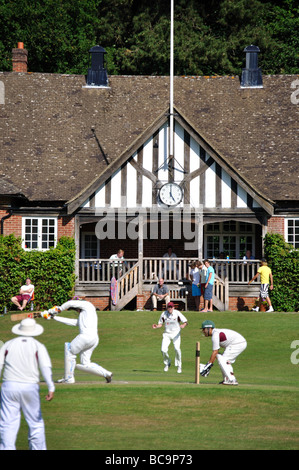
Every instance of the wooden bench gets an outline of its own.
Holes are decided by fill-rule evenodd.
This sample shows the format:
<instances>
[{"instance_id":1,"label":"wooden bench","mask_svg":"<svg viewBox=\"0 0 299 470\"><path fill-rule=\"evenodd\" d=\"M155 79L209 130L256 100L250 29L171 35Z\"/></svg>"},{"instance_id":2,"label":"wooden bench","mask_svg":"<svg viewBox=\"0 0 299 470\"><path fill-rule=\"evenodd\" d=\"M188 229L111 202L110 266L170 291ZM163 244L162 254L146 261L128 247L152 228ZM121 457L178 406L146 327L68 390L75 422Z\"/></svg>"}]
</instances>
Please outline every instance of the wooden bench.
<instances>
[{"instance_id":1,"label":"wooden bench","mask_svg":"<svg viewBox=\"0 0 299 470\"><path fill-rule=\"evenodd\" d=\"M184 304L184 310L187 311L188 307L188 292L187 288L179 286L175 287L173 287L169 288L169 291L170 301L173 302L176 309L179 307L180 302ZM166 307L165 301L162 305L162 307L165 311Z\"/></svg>"}]
</instances>

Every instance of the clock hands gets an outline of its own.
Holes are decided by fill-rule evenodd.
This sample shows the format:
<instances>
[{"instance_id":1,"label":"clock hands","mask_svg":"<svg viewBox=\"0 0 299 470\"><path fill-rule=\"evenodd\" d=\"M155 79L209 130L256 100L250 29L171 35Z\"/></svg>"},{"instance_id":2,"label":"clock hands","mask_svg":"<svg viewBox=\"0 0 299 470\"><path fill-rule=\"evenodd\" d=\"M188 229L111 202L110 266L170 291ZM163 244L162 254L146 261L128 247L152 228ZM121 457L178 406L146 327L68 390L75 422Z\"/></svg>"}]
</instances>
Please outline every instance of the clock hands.
<instances>
[{"instance_id":1,"label":"clock hands","mask_svg":"<svg viewBox=\"0 0 299 470\"><path fill-rule=\"evenodd\" d=\"M170 184L170 197L171 197L174 202L175 200L174 196L173 198L172 189L172 184Z\"/></svg>"},{"instance_id":2,"label":"clock hands","mask_svg":"<svg viewBox=\"0 0 299 470\"><path fill-rule=\"evenodd\" d=\"M170 183L166 183L161 187L159 191L160 197L161 202L169 207L178 205L182 199L183 194L181 188L178 184L173 182L168 182Z\"/></svg>"}]
</instances>

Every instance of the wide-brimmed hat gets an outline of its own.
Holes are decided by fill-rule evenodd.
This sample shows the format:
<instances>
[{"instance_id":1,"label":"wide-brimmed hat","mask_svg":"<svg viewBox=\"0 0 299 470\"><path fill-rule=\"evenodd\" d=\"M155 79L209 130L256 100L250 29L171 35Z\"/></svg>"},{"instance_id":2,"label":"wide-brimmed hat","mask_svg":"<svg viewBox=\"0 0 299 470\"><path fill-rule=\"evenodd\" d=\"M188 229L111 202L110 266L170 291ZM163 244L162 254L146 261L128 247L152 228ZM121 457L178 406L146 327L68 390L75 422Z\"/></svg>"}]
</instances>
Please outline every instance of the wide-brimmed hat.
<instances>
[{"instance_id":1,"label":"wide-brimmed hat","mask_svg":"<svg viewBox=\"0 0 299 470\"><path fill-rule=\"evenodd\" d=\"M37 324L35 320L31 318L26 318L12 328L12 332L17 335L24 336L38 336L42 334L44 330L44 329L41 325Z\"/></svg>"}]
</instances>

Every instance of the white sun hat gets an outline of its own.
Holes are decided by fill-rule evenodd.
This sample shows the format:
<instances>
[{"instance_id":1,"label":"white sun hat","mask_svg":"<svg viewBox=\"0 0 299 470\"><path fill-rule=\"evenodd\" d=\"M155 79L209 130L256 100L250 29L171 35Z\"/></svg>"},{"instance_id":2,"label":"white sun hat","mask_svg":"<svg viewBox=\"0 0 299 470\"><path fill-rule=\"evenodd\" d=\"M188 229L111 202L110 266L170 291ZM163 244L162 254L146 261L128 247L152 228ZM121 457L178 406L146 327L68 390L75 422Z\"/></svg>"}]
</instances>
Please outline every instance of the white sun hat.
<instances>
[{"instance_id":1,"label":"white sun hat","mask_svg":"<svg viewBox=\"0 0 299 470\"><path fill-rule=\"evenodd\" d=\"M38 336L42 334L44 330L44 329L41 325L37 324L35 320L31 318L26 318L12 328L12 332L17 335L24 336Z\"/></svg>"}]
</instances>

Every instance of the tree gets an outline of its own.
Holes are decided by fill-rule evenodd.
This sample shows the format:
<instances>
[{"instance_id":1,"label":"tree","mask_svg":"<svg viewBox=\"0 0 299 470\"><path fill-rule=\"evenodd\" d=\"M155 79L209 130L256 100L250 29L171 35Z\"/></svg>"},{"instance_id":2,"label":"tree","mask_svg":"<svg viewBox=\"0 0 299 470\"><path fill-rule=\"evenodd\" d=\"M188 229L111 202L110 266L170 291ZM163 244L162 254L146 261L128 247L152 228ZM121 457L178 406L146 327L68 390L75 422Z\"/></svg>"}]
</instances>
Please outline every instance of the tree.
<instances>
[{"instance_id":1,"label":"tree","mask_svg":"<svg viewBox=\"0 0 299 470\"><path fill-rule=\"evenodd\" d=\"M163 2L148 0L29 0L0 0L0 26L2 33L0 44L0 70L11 70L11 50L21 40L29 51L29 70L35 72L69 73L86 74L89 64L89 48L98 44L104 47L107 52L106 63L109 74L150 74L169 75L170 35L170 2ZM287 73L298 74L299 11L295 0L208 0L174 0L174 45L175 75L211 75L240 74L245 61L244 48L251 44L258 45L261 51L259 60L264 74Z\"/></svg>"},{"instance_id":2,"label":"tree","mask_svg":"<svg viewBox=\"0 0 299 470\"><path fill-rule=\"evenodd\" d=\"M299 273L299 250L295 250L292 245L286 243L282 235L268 233L265 238L265 254L268 264L272 271L274 280L274 289L271 293L271 300L275 310L278 311L285 311L289 312L298 311L299 307L299 295L298 291Z\"/></svg>"}]
</instances>

